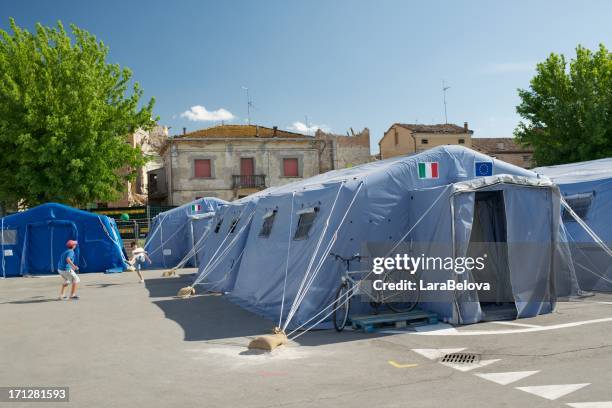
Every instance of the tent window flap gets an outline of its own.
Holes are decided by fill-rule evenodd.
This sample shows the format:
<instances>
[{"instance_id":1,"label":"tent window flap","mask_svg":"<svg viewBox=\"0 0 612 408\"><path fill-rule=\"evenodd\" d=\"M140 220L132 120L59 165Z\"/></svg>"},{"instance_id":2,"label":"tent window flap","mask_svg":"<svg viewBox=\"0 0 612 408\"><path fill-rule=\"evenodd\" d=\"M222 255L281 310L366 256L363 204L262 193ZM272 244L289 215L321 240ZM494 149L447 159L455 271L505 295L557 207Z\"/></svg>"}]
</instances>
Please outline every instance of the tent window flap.
<instances>
[{"instance_id":1,"label":"tent window flap","mask_svg":"<svg viewBox=\"0 0 612 408\"><path fill-rule=\"evenodd\" d=\"M303 240L308 238L310 230L313 225L319 210L318 206L307 210L303 210L298 213L299 215L298 225L294 236L294 240Z\"/></svg>"},{"instance_id":2,"label":"tent window flap","mask_svg":"<svg viewBox=\"0 0 612 408\"><path fill-rule=\"evenodd\" d=\"M1 231L2 236L1 234L0 240L3 245L16 245L17 243L17 230L13 229L6 229Z\"/></svg>"},{"instance_id":3,"label":"tent window flap","mask_svg":"<svg viewBox=\"0 0 612 408\"><path fill-rule=\"evenodd\" d=\"M221 227L223 222L223 218L221 218L216 225L214 231L215 233L219 233Z\"/></svg>"},{"instance_id":4,"label":"tent window flap","mask_svg":"<svg viewBox=\"0 0 612 408\"><path fill-rule=\"evenodd\" d=\"M264 223L263 221L262 227L259 233L260 238L261 237L265 237L266 238L270 236L271 232L274 222L277 211L278 210L273 210L273 211L267 214L263 217Z\"/></svg>"},{"instance_id":5,"label":"tent window flap","mask_svg":"<svg viewBox=\"0 0 612 408\"><path fill-rule=\"evenodd\" d=\"M229 233L234 233L240 218L234 218L230 226Z\"/></svg>"},{"instance_id":6,"label":"tent window flap","mask_svg":"<svg viewBox=\"0 0 612 408\"><path fill-rule=\"evenodd\" d=\"M572 195L564 197L565 200L572 209L580 218L584 219L587 215L592 203L594 196L593 192L588 193L584 193ZM564 209L563 212L563 221L574 221L573 217Z\"/></svg>"}]
</instances>

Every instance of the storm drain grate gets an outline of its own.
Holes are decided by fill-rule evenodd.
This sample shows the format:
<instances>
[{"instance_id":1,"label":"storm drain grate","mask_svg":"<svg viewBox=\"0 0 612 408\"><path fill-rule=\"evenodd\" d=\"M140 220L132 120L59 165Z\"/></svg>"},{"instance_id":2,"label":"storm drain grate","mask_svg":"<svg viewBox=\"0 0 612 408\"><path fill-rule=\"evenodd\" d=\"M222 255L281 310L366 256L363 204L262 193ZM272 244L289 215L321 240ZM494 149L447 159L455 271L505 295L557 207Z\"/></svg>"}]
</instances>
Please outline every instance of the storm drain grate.
<instances>
[{"instance_id":1,"label":"storm drain grate","mask_svg":"<svg viewBox=\"0 0 612 408\"><path fill-rule=\"evenodd\" d=\"M442 357L441 362L443 363L466 364L474 364L480 362L480 355L471 353L450 353Z\"/></svg>"}]
</instances>

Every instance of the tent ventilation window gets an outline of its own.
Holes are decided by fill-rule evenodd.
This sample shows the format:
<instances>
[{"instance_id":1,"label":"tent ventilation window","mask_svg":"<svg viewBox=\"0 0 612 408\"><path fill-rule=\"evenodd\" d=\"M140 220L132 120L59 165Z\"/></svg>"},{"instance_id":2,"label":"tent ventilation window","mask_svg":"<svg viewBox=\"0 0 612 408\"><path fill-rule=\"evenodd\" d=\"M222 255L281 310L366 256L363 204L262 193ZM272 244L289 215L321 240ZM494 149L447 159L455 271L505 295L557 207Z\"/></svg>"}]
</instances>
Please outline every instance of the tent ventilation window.
<instances>
[{"instance_id":1,"label":"tent ventilation window","mask_svg":"<svg viewBox=\"0 0 612 408\"><path fill-rule=\"evenodd\" d=\"M260 238L261 237L267 238L270 236L271 232L277 212L277 210L273 210L273 211L266 213L263 218L264 221L261 229L259 233Z\"/></svg>"},{"instance_id":2,"label":"tent ventilation window","mask_svg":"<svg viewBox=\"0 0 612 408\"><path fill-rule=\"evenodd\" d=\"M214 231L215 233L219 233L221 227L223 222L223 218L221 218L216 225Z\"/></svg>"},{"instance_id":3,"label":"tent ventilation window","mask_svg":"<svg viewBox=\"0 0 612 408\"><path fill-rule=\"evenodd\" d=\"M572 195L564 197L565 200L572 209L580 218L584 219L587 215L594 197L594 192L584 193ZM562 217L564 221L575 221L571 215L564 208Z\"/></svg>"},{"instance_id":4,"label":"tent ventilation window","mask_svg":"<svg viewBox=\"0 0 612 408\"><path fill-rule=\"evenodd\" d=\"M294 240L303 240L308 238L309 232L313 225L317 215L319 211L319 207L314 207L302 210L298 212L299 218L298 225L294 236Z\"/></svg>"},{"instance_id":5,"label":"tent ventilation window","mask_svg":"<svg viewBox=\"0 0 612 408\"><path fill-rule=\"evenodd\" d=\"M233 220L230 226L229 232L230 234L235 232L235 230L240 219L239 217L234 219Z\"/></svg>"},{"instance_id":6,"label":"tent ventilation window","mask_svg":"<svg viewBox=\"0 0 612 408\"><path fill-rule=\"evenodd\" d=\"M5 229L7 230L2 230L1 233L2 234L0 239L4 245L16 245L17 243L17 230L11 229Z\"/></svg>"}]
</instances>

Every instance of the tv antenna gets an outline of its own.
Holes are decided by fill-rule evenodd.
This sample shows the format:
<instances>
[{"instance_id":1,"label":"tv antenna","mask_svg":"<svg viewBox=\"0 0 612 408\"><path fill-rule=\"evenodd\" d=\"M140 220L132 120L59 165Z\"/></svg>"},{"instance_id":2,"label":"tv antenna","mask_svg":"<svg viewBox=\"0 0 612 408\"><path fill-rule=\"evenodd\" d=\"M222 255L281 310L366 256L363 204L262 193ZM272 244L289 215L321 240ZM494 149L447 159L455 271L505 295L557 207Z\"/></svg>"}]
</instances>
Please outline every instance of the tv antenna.
<instances>
[{"instance_id":1,"label":"tv antenna","mask_svg":"<svg viewBox=\"0 0 612 408\"><path fill-rule=\"evenodd\" d=\"M442 84L443 97L444 105L444 110L445 124L448 124L447 115L447 107L446 94L447 90L451 88L451 87L446 85L445 81L443 79Z\"/></svg>"},{"instance_id":2,"label":"tv antenna","mask_svg":"<svg viewBox=\"0 0 612 408\"><path fill-rule=\"evenodd\" d=\"M246 91L247 103L247 122L250 126L251 120L251 116L250 112L253 105L251 98L250 99L249 89L248 87L242 86L241 88Z\"/></svg>"}]
</instances>

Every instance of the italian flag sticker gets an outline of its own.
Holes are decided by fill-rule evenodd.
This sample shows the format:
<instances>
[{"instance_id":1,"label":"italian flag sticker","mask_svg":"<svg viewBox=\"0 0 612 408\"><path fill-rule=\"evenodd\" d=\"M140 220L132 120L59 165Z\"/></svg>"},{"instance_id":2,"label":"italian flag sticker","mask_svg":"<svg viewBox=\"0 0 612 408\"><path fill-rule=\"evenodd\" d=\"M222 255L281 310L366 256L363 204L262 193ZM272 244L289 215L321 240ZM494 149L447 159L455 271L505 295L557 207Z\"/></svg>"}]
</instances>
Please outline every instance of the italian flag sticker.
<instances>
[{"instance_id":1,"label":"italian flag sticker","mask_svg":"<svg viewBox=\"0 0 612 408\"><path fill-rule=\"evenodd\" d=\"M193 212L199 212L201 209L202 208L200 204L195 204L191 206L192 213Z\"/></svg>"},{"instance_id":2,"label":"italian flag sticker","mask_svg":"<svg viewBox=\"0 0 612 408\"><path fill-rule=\"evenodd\" d=\"M419 162L418 167L419 179L437 179L439 176L439 166L438 162Z\"/></svg>"}]
</instances>

